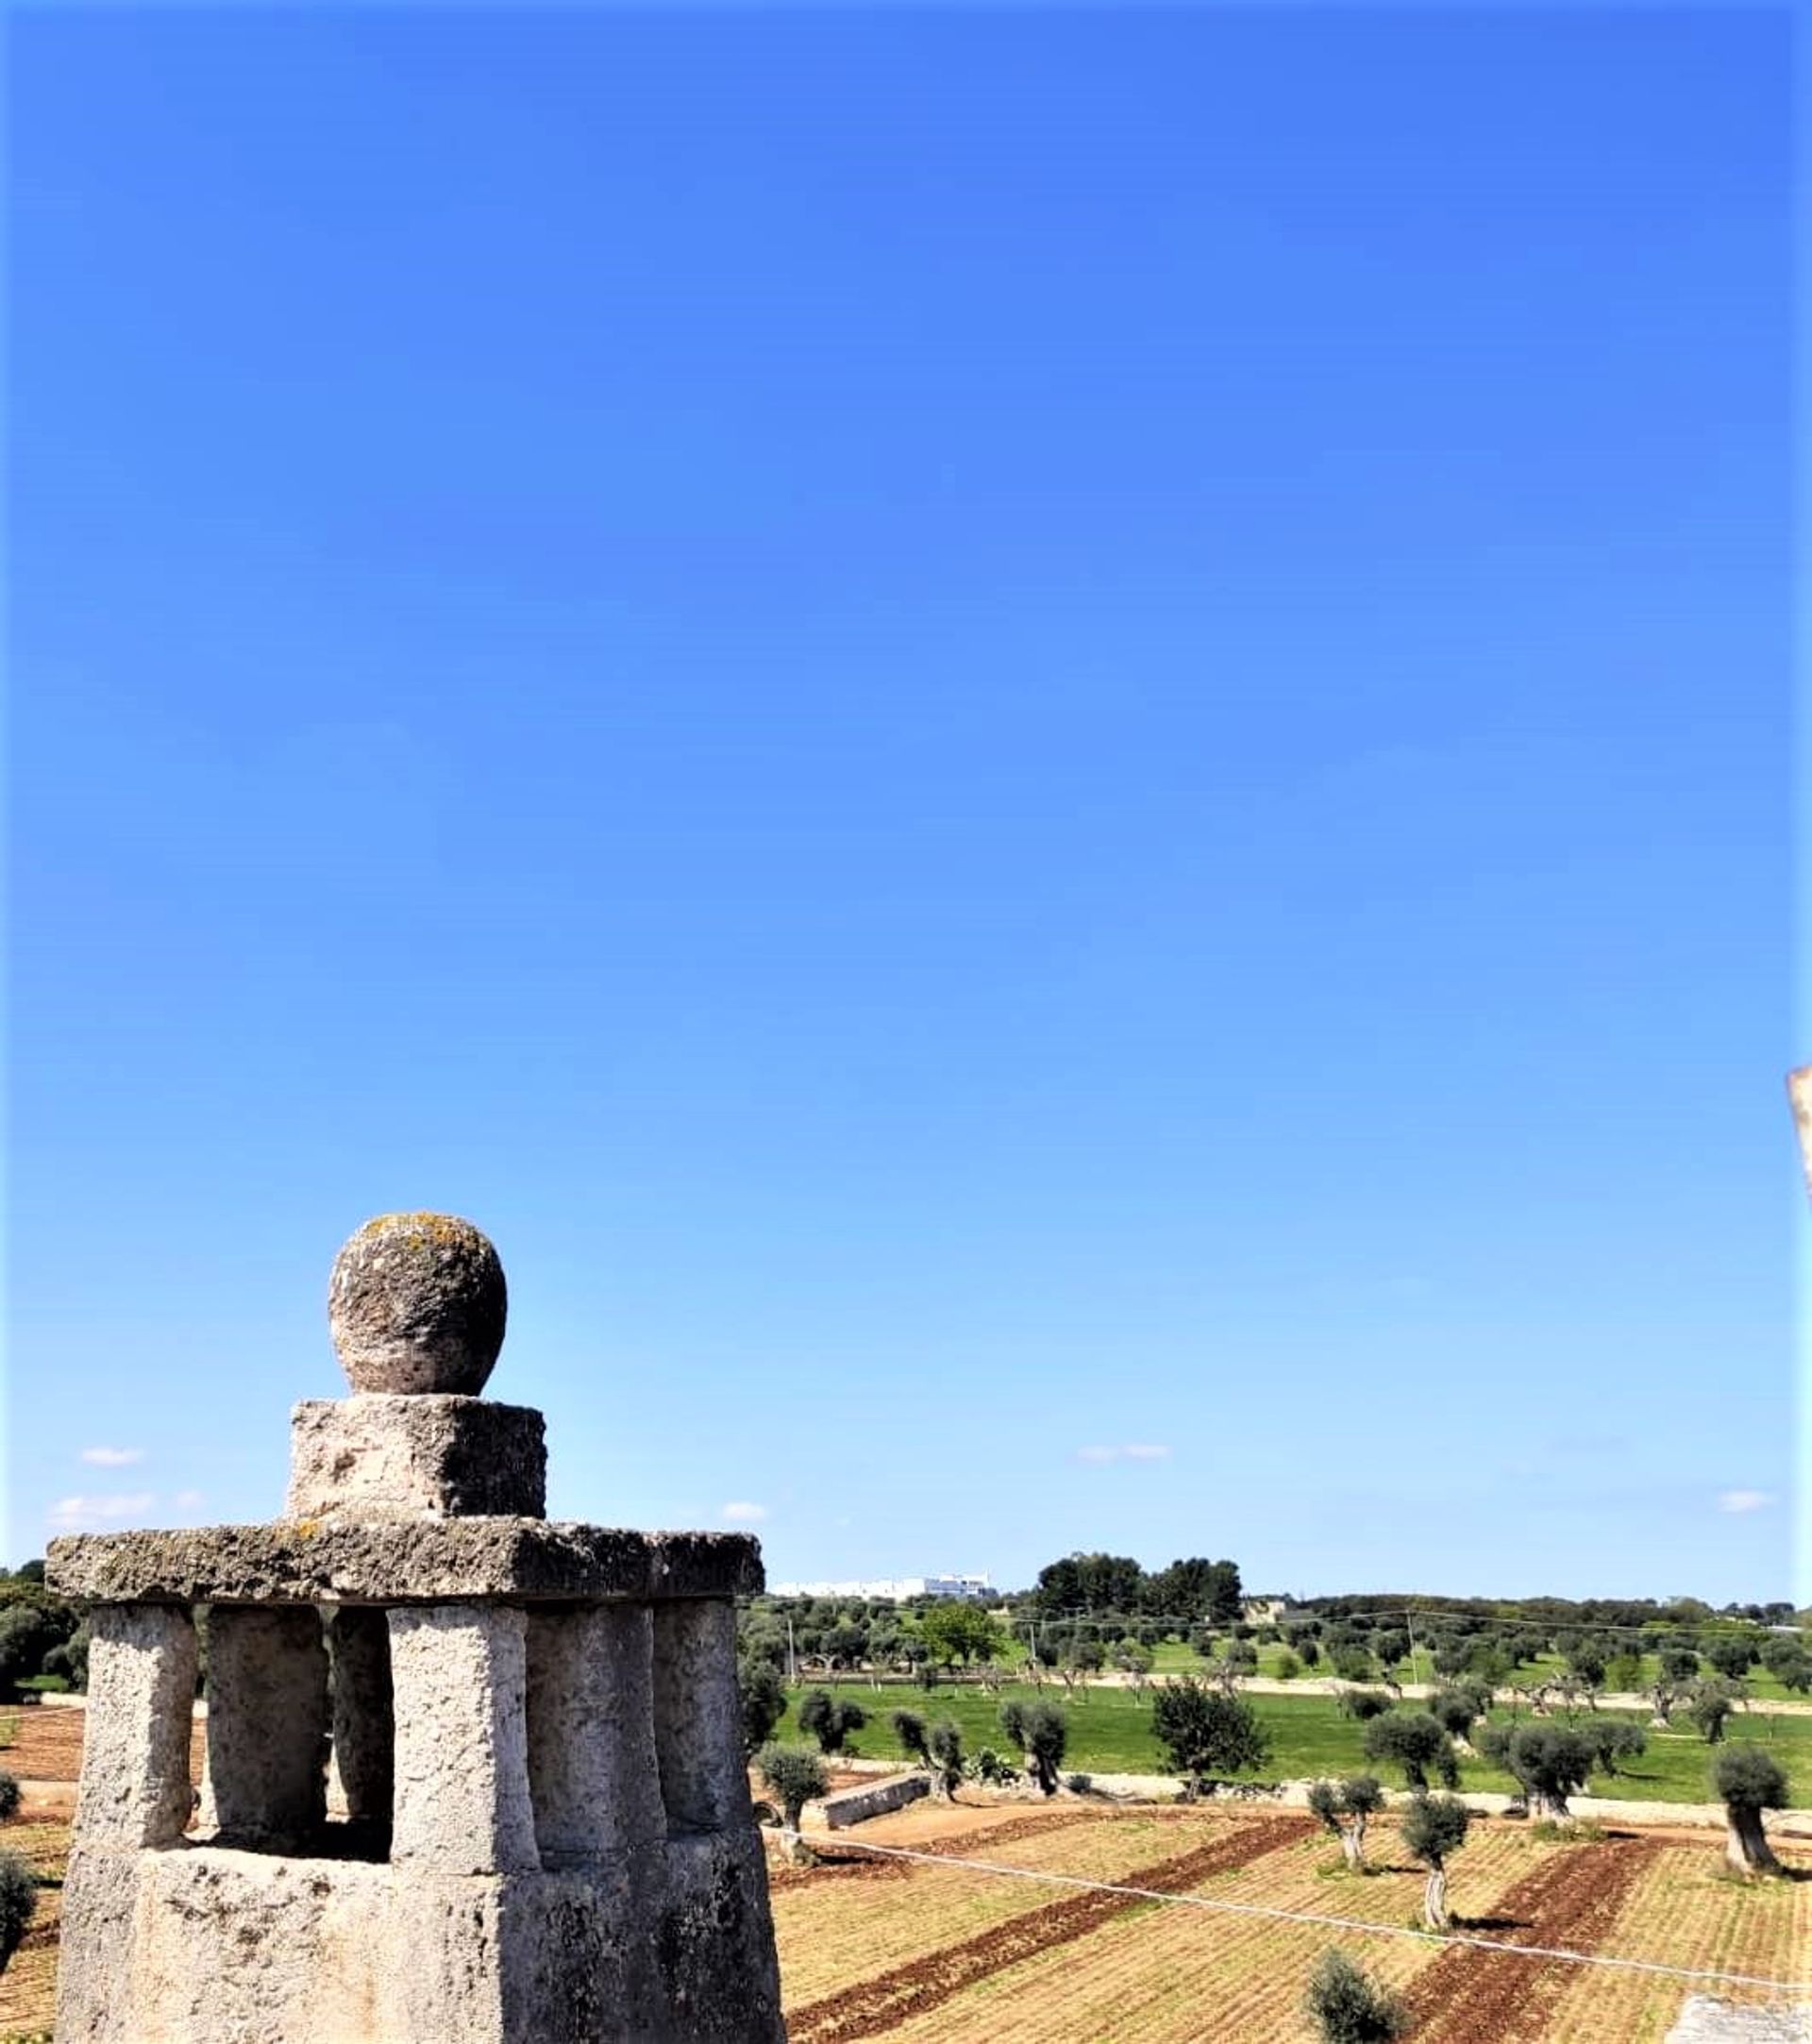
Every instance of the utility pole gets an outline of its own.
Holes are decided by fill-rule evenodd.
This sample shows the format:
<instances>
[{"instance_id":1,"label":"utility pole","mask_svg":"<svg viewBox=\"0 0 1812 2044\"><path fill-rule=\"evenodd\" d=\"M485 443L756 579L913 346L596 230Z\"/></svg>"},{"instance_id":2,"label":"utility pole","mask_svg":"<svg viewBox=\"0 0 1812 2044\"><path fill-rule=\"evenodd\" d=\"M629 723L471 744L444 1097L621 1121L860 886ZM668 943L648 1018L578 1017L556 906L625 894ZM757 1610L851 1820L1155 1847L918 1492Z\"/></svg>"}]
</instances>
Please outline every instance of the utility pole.
<instances>
[{"instance_id":1,"label":"utility pole","mask_svg":"<svg viewBox=\"0 0 1812 2044\"><path fill-rule=\"evenodd\" d=\"M790 1612L787 1618L789 1685L797 1685L797 1655L795 1648L793 1620Z\"/></svg>"}]
</instances>

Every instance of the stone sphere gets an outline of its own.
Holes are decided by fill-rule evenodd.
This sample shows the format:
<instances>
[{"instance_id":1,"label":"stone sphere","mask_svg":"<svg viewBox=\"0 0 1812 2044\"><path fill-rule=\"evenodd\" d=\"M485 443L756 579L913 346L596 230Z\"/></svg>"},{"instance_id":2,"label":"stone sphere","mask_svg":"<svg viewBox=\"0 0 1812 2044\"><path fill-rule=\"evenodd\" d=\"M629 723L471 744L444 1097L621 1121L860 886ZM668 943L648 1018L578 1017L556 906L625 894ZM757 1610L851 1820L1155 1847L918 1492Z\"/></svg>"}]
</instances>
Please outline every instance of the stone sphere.
<instances>
[{"instance_id":1,"label":"stone sphere","mask_svg":"<svg viewBox=\"0 0 1812 2044\"><path fill-rule=\"evenodd\" d=\"M476 1395L482 1390L501 1349L507 1318L507 1290L501 1263L490 1239L467 1220L430 1212L384 1215L366 1223L342 1248L333 1265L328 1292L329 1324L335 1351L355 1392Z\"/></svg>"}]
</instances>

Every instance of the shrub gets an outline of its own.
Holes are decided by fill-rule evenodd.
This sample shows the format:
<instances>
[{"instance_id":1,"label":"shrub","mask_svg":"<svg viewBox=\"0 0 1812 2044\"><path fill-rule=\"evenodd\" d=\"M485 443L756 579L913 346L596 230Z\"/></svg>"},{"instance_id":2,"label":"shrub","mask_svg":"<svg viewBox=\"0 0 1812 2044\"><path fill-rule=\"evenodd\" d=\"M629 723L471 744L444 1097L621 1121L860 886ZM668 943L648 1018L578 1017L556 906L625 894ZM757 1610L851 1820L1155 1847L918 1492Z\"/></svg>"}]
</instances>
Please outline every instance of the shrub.
<instances>
[{"instance_id":1,"label":"shrub","mask_svg":"<svg viewBox=\"0 0 1812 2044\"><path fill-rule=\"evenodd\" d=\"M1064 1785L1073 1794L1084 1796L1093 1792L1092 1775L1079 1772L1068 1775Z\"/></svg>"},{"instance_id":2,"label":"shrub","mask_svg":"<svg viewBox=\"0 0 1812 2044\"><path fill-rule=\"evenodd\" d=\"M1305 2008L1324 2044L1388 2044L1404 2035L1410 2021L1405 2004L1338 1950L1331 1948L1321 1953L1310 1976L1305 1997Z\"/></svg>"},{"instance_id":3,"label":"shrub","mask_svg":"<svg viewBox=\"0 0 1812 2044\"><path fill-rule=\"evenodd\" d=\"M18 1779L9 1772L0 1771L0 1820L9 1819L17 1813L21 1801L21 1788Z\"/></svg>"},{"instance_id":4,"label":"shrub","mask_svg":"<svg viewBox=\"0 0 1812 2044\"><path fill-rule=\"evenodd\" d=\"M8 1851L0 1851L0 1972L4 1970L22 1940L37 1908L37 1881L28 1864L21 1855Z\"/></svg>"}]
</instances>

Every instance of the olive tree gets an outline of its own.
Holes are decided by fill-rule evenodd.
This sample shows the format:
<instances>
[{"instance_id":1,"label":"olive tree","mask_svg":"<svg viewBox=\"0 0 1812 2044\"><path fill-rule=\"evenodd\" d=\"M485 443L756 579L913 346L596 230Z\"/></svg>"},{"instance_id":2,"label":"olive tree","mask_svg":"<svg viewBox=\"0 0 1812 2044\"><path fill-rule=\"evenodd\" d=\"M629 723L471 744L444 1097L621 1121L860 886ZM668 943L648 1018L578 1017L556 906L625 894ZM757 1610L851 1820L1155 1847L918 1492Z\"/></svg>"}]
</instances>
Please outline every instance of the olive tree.
<instances>
[{"instance_id":1,"label":"olive tree","mask_svg":"<svg viewBox=\"0 0 1812 2044\"><path fill-rule=\"evenodd\" d=\"M1406 1850L1428 1869L1423 1904L1424 1924L1430 1931L1447 1930L1450 1921L1446 1908L1447 1860L1463 1845L1469 1824L1469 1811L1457 1798L1418 1793L1406 1807L1401 1831Z\"/></svg>"},{"instance_id":2,"label":"olive tree","mask_svg":"<svg viewBox=\"0 0 1812 2044\"><path fill-rule=\"evenodd\" d=\"M999 1711L1003 1734L1021 1748L1027 1769L1046 1797L1055 1793L1067 1742L1067 1722L1064 1711L1056 1705L1037 1700L1028 1703L1010 1700Z\"/></svg>"},{"instance_id":3,"label":"olive tree","mask_svg":"<svg viewBox=\"0 0 1812 2044\"><path fill-rule=\"evenodd\" d=\"M804 1803L826 1793L826 1775L819 1756L809 1749L769 1743L756 1756L755 1767L762 1780L780 1803L785 1846L789 1857L798 1861L806 1855L799 1835L799 1821Z\"/></svg>"},{"instance_id":4,"label":"olive tree","mask_svg":"<svg viewBox=\"0 0 1812 2044\"><path fill-rule=\"evenodd\" d=\"M768 1742L786 1709L786 1694L777 1667L764 1657L745 1656L738 1665L738 1681L741 1721L745 1756L751 1755Z\"/></svg>"},{"instance_id":5,"label":"olive tree","mask_svg":"<svg viewBox=\"0 0 1812 2044\"><path fill-rule=\"evenodd\" d=\"M1656 1674L1650 1692L1653 1705L1653 1729L1666 1729L1674 1704L1686 1693L1698 1676L1699 1661L1695 1651L1677 1645L1663 1648L1657 1657Z\"/></svg>"},{"instance_id":6,"label":"olive tree","mask_svg":"<svg viewBox=\"0 0 1812 2044\"><path fill-rule=\"evenodd\" d=\"M0 1851L0 1972L4 1972L37 1910L38 1882L29 1863L21 1855L9 1851Z\"/></svg>"},{"instance_id":7,"label":"olive tree","mask_svg":"<svg viewBox=\"0 0 1812 2044\"><path fill-rule=\"evenodd\" d=\"M1512 1775L1521 1790L1531 1817L1565 1825L1573 1821L1568 1799L1585 1788L1598 1755L1594 1741L1576 1727L1551 1722L1490 1726L1481 1737L1484 1756Z\"/></svg>"},{"instance_id":8,"label":"olive tree","mask_svg":"<svg viewBox=\"0 0 1812 2044\"><path fill-rule=\"evenodd\" d=\"M1337 1949L1330 1948L1321 1953L1309 1978L1303 2006L1324 2044L1393 2044L1410 2027L1407 2006Z\"/></svg>"},{"instance_id":9,"label":"olive tree","mask_svg":"<svg viewBox=\"0 0 1812 2044\"><path fill-rule=\"evenodd\" d=\"M1337 1783L1317 1779L1308 1791L1308 1807L1327 1830L1339 1838L1348 1868L1356 1871L1364 1871L1364 1844L1367 1821L1384 1803L1384 1788L1375 1777L1364 1774L1349 1777Z\"/></svg>"},{"instance_id":10,"label":"olive tree","mask_svg":"<svg viewBox=\"0 0 1812 2044\"><path fill-rule=\"evenodd\" d=\"M1262 1766L1268 1753L1268 1742L1250 1705L1238 1697L1228 1696L1194 1677L1184 1677L1157 1689L1152 1711L1152 1730L1171 1767L1185 1781L1185 1793L1193 1797L1208 1781Z\"/></svg>"},{"instance_id":11,"label":"olive tree","mask_svg":"<svg viewBox=\"0 0 1812 2044\"><path fill-rule=\"evenodd\" d=\"M1729 1687L1719 1679L1711 1678L1698 1684L1691 1693L1688 1704L1688 1714L1695 1727L1708 1744L1717 1744L1722 1739L1726 1723L1734 1706L1734 1699Z\"/></svg>"},{"instance_id":12,"label":"olive tree","mask_svg":"<svg viewBox=\"0 0 1812 2044\"><path fill-rule=\"evenodd\" d=\"M860 1705L847 1700L835 1698L822 1688L814 1688L805 1692L798 1704L797 1717L799 1729L816 1739L821 1752L828 1755L843 1752L847 1735L866 1724L866 1713Z\"/></svg>"},{"instance_id":13,"label":"olive tree","mask_svg":"<svg viewBox=\"0 0 1812 2044\"><path fill-rule=\"evenodd\" d=\"M1715 1794L1724 1802L1727 1823L1726 1860L1739 1873L1779 1873L1784 1870L1766 1838L1762 1812L1787 1806L1788 1780L1774 1757L1759 1745L1739 1741L1724 1747L1712 1765L1711 1779Z\"/></svg>"},{"instance_id":14,"label":"olive tree","mask_svg":"<svg viewBox=\"0 0 1812 2044\"><path fill-rule=\"evenodd\" d=\"M1646 1750L1646 1735L1641 1727L1624 1717L1597 1717L1585 1730L1585 1735L1593 1747L1595 1770L1609 1776L1618 1775L1618 1762L1640 1756Z\"/></svg>"},{"instance_id":15,"label":"olive tree","mask_svg":"<svg viewBox=\"0 0 1812 2044\"><path fill-rule=\"evenodd\" d=\"M1396 1765L1402 1769L1407 1787L1418 1790L1426 1790L1431 1768L1447 1788L1456 1787L1459 1778L1458 1763L1451 1738L1438 1721L1427 1712L1389 1711L1371 1719L1365 1732L1364 1750L1367 1758Z\"/></svg>"}]
</instances>

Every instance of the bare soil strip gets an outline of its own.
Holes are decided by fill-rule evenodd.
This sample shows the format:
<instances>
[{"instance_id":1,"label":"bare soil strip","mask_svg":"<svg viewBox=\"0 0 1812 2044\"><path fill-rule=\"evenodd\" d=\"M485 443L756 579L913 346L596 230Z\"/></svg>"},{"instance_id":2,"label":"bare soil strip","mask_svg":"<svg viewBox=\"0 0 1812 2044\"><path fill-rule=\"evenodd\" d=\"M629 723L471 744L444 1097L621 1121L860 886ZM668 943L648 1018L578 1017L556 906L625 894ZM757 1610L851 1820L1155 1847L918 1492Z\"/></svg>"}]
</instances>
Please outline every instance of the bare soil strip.
<instances>
[{"instance_id":1,"label":"bare soil strip","mask_svg":"<svg viewBox=\"0 0 1812 2044\"><path fill-rule=\"evenodd\" d=\"M793 2044L847 2044L881 2034L939 2006L990 1976L1040 1952L1080 1939L1115 1918L1143 1904L1135 1898L1088 1891L1048 1904L996 1925L985 1932L789 2013L788 2033ZM1298 1817L1275 1817L1246 1823L1208 1844L1127 1872L1123 1884L1165 1893L1183 1892L1215 1874L1233 1869L1301 1839L1308 1826Z\"/></svg>"},{"instance_id":2,"label":"bare soil strip","mask_svg":"<svg viewBox=\"0 0 1812 2044\"><path fill-rule=\"evenodd\" d=\"M1513 2044L1544 2036L1551 2004L1576 1969L1565 1961L1529 1959L1466 1947L1445 1951L1418 1977L1408 1993L1418 2044ZM1637 1881L1664 1846L1649 1837L1615 1836L1599 1843L1563 1847L1496 1900L1493 1916L1510 1919L1511 1927L1492 1934L1504 1945L1541 1945L1587 1952L1598 1951Z\"/></svg>"}]
</instances>

